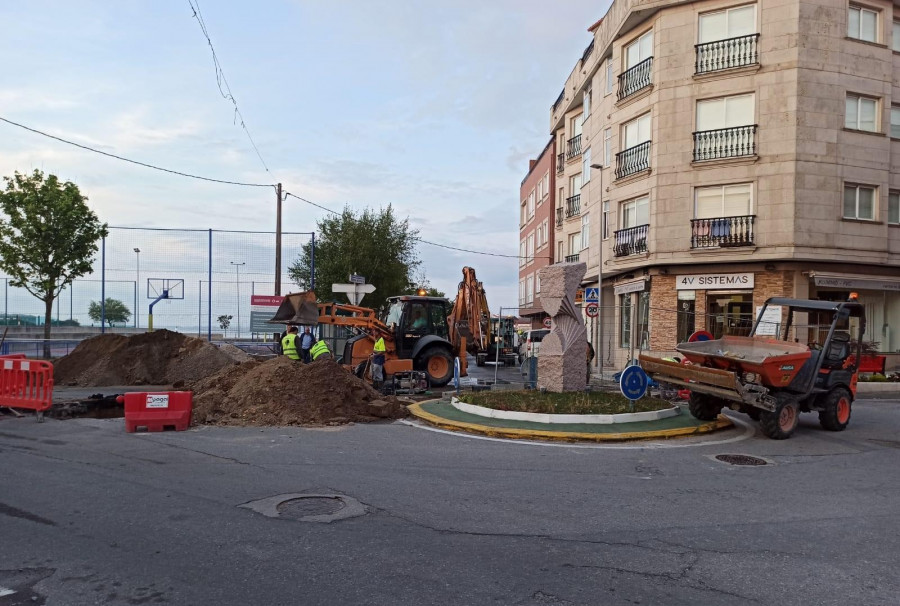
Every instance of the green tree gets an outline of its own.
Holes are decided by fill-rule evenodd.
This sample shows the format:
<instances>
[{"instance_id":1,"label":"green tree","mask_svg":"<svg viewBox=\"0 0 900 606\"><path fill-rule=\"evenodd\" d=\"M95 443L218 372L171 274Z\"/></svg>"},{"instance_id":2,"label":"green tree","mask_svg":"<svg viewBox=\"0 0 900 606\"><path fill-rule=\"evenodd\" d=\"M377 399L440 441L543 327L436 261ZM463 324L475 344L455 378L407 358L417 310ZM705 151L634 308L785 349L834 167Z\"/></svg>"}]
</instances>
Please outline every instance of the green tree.
<instances>
[{"instance_id":1,"label":"green tree","mask_svg":"<svg viewBox=\"0 0 900 606\"><path fill-rule=\"evenodd\" d=\"M229 315L225 314L227 315L222 315L218 316L217 320L222 330L227 334L227 329L229 328L231 320L233 319L233 315Z\"/></svg>"},{"instance_id":2,"label":"green tree","mask_svg":"<svg viewBox=\"0 0 900 606\"><path fill-rule=\"evenodd\" d=\"M395 216L392 206L376 211L366 209L357 215L347 206L339 216L328 216L317 222L319 234L316 239L315 256L315 288L320 300L345 300L343 293L332 293L331 286L335 283L346 283L352 273L365 276L367 282L376 286L376 291L366 295L363 304L367 307L379 309L388 297L409 292L414 286L414 273L419 264L416 251L418 231L411 228L407 219L400 220ZM309 243L303 247L300 257L287 269L293 281L306 289L311 283L311 247Z\"/></svg>"},{"instance_id":3,"label":"green tree","mask_svg":"<svg viewBox=\"0 0 900 606\"><path fill-rule=\"evenodd\" d=\"M0 218L0 268L11 277L9 284L16 287L22 287L45 304L44 339L50 338L53 303L60 291L76 278L91 272L93 259L98 250L97 241L108 234L107 227L86 204L87 199L75 184L68 181L61 183L55 175L44 176L43 171L35 170L30 176L15 172L13 177L3 177L7 187L0 194L0 210L5 216ZM50 356L49 342L44 349L45 358Z\"/></svg>"},{"instance_id":4,"label":"green tree","mask_svg":"<svg viewBox=\"0 0 900 606\"><path fill-rule=\"evenodd\" d=\"M108 297L105 301L105 320L107 325L111 326L116 323L127 324L132 314L128 307L122 301ZM96 322L101 322L103 318L103 311L99 302L92 301L89 307L88 314L91 319Z\"/></svg>"}]
</instances>

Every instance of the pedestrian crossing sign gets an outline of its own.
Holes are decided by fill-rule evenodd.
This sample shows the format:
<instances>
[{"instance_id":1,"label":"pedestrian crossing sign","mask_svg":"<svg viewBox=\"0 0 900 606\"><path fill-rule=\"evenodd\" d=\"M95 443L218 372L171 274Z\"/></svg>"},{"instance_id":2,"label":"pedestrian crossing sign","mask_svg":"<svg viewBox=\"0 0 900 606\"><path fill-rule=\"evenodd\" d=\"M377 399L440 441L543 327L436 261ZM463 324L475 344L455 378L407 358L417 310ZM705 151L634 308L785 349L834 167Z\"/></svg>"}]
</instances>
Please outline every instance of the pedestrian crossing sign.
<instances>
[{"instance_id":1,"label":"pedestrian crossing sign","mask_svg":"<svg viewBox=\"0 0 900 606\"><path fill-rule=\"evenodd\" d=\"M599 300L599 288L585 288L585 301L590 302L597 303Z\"/></svg>"}]
</instances>

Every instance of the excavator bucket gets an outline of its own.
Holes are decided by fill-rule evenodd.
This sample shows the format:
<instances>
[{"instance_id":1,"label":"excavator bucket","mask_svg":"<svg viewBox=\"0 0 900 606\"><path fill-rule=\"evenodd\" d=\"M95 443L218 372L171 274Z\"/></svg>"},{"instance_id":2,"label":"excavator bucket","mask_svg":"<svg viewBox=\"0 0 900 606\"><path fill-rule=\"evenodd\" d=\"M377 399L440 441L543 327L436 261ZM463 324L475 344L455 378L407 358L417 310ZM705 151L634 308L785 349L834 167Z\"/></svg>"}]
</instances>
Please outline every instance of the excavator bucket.
<instances>
[{"instance_id":1,"label":"excavator bucket","mask_svg":"<svg viewBox=\"0 0 900 606\"><path fill-rule=\"evenodd\" d=\"M305 291L303 292L289 294L285 296L274 317L267 321L270 323L293 324L302 325L313 325L318 323L319 316L316 296L314 291Z\"/></svg>"}]
</instances>

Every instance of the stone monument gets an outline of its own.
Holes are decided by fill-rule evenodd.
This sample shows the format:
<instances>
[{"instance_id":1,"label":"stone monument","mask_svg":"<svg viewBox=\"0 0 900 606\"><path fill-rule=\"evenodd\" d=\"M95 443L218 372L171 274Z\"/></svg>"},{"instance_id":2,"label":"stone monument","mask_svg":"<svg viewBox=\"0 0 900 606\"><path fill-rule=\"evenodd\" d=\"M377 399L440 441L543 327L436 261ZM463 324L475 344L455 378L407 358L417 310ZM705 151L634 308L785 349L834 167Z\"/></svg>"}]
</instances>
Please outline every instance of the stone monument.
<instances>
[{"instance_id":1,"label":"stone monument","mask_svg":"<svg viewBox=\"0 0 900 606\"><path fill-rule=\"evenodd\" d=\"M586 263L558 263L543 268L539 271L541 290L540 296L542 308L552 317L552 330L542 341L538 358L538 387L554 392L580 391L585 388L587 380L586 356L587 350L586 331L580 310L575 305L576 292L586 272Z\"/></svg>"}]
</instances>

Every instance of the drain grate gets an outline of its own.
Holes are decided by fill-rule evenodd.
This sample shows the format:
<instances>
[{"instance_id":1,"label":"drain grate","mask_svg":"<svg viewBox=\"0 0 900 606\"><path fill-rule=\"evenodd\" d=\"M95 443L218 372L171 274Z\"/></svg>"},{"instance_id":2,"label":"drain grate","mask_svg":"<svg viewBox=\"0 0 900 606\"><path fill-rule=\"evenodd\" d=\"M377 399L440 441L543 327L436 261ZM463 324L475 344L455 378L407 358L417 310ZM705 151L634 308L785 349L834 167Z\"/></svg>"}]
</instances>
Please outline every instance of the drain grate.
<instances>
[{"instance_id":1,"label":"drain grate","mask_svg":"<svg viewBox=\"0 0 900 606\"><path fill-rule=\"evenodd\" d=\"M748 466L760 466L767 465L767 461L761 458L747 455L731 454L722 454L714 456L716 460L733 465Z\"/></svg>"},{"instance_id":2,"label":"drain grate","mask_svg":"<svg viewBox=\"0 0 900 606\"><path fill-rule=\"evenodd\" d=\"M325 497L316 496L312 497L304 497L290 500L277 504L278 517L285 518L300 519L310 516L330 516L336 513L345 507L344 503L338 498L334 497Z\"/></svg>"},{"instance_id":3,"label":"drain grate","mask_svg":"<svg viewBox=\"0 0 900 606\"><path fill-rule=\"evenodd\" d=\"M321 493L317 494L303 493L292 493L278 495L239 505L239 507L249 509L267 517L297 520L304 522L311 522L330 523L336 521L364 515L367 513L365 506L351 497L334 493Z\"/></svg>"}]
</instances>

